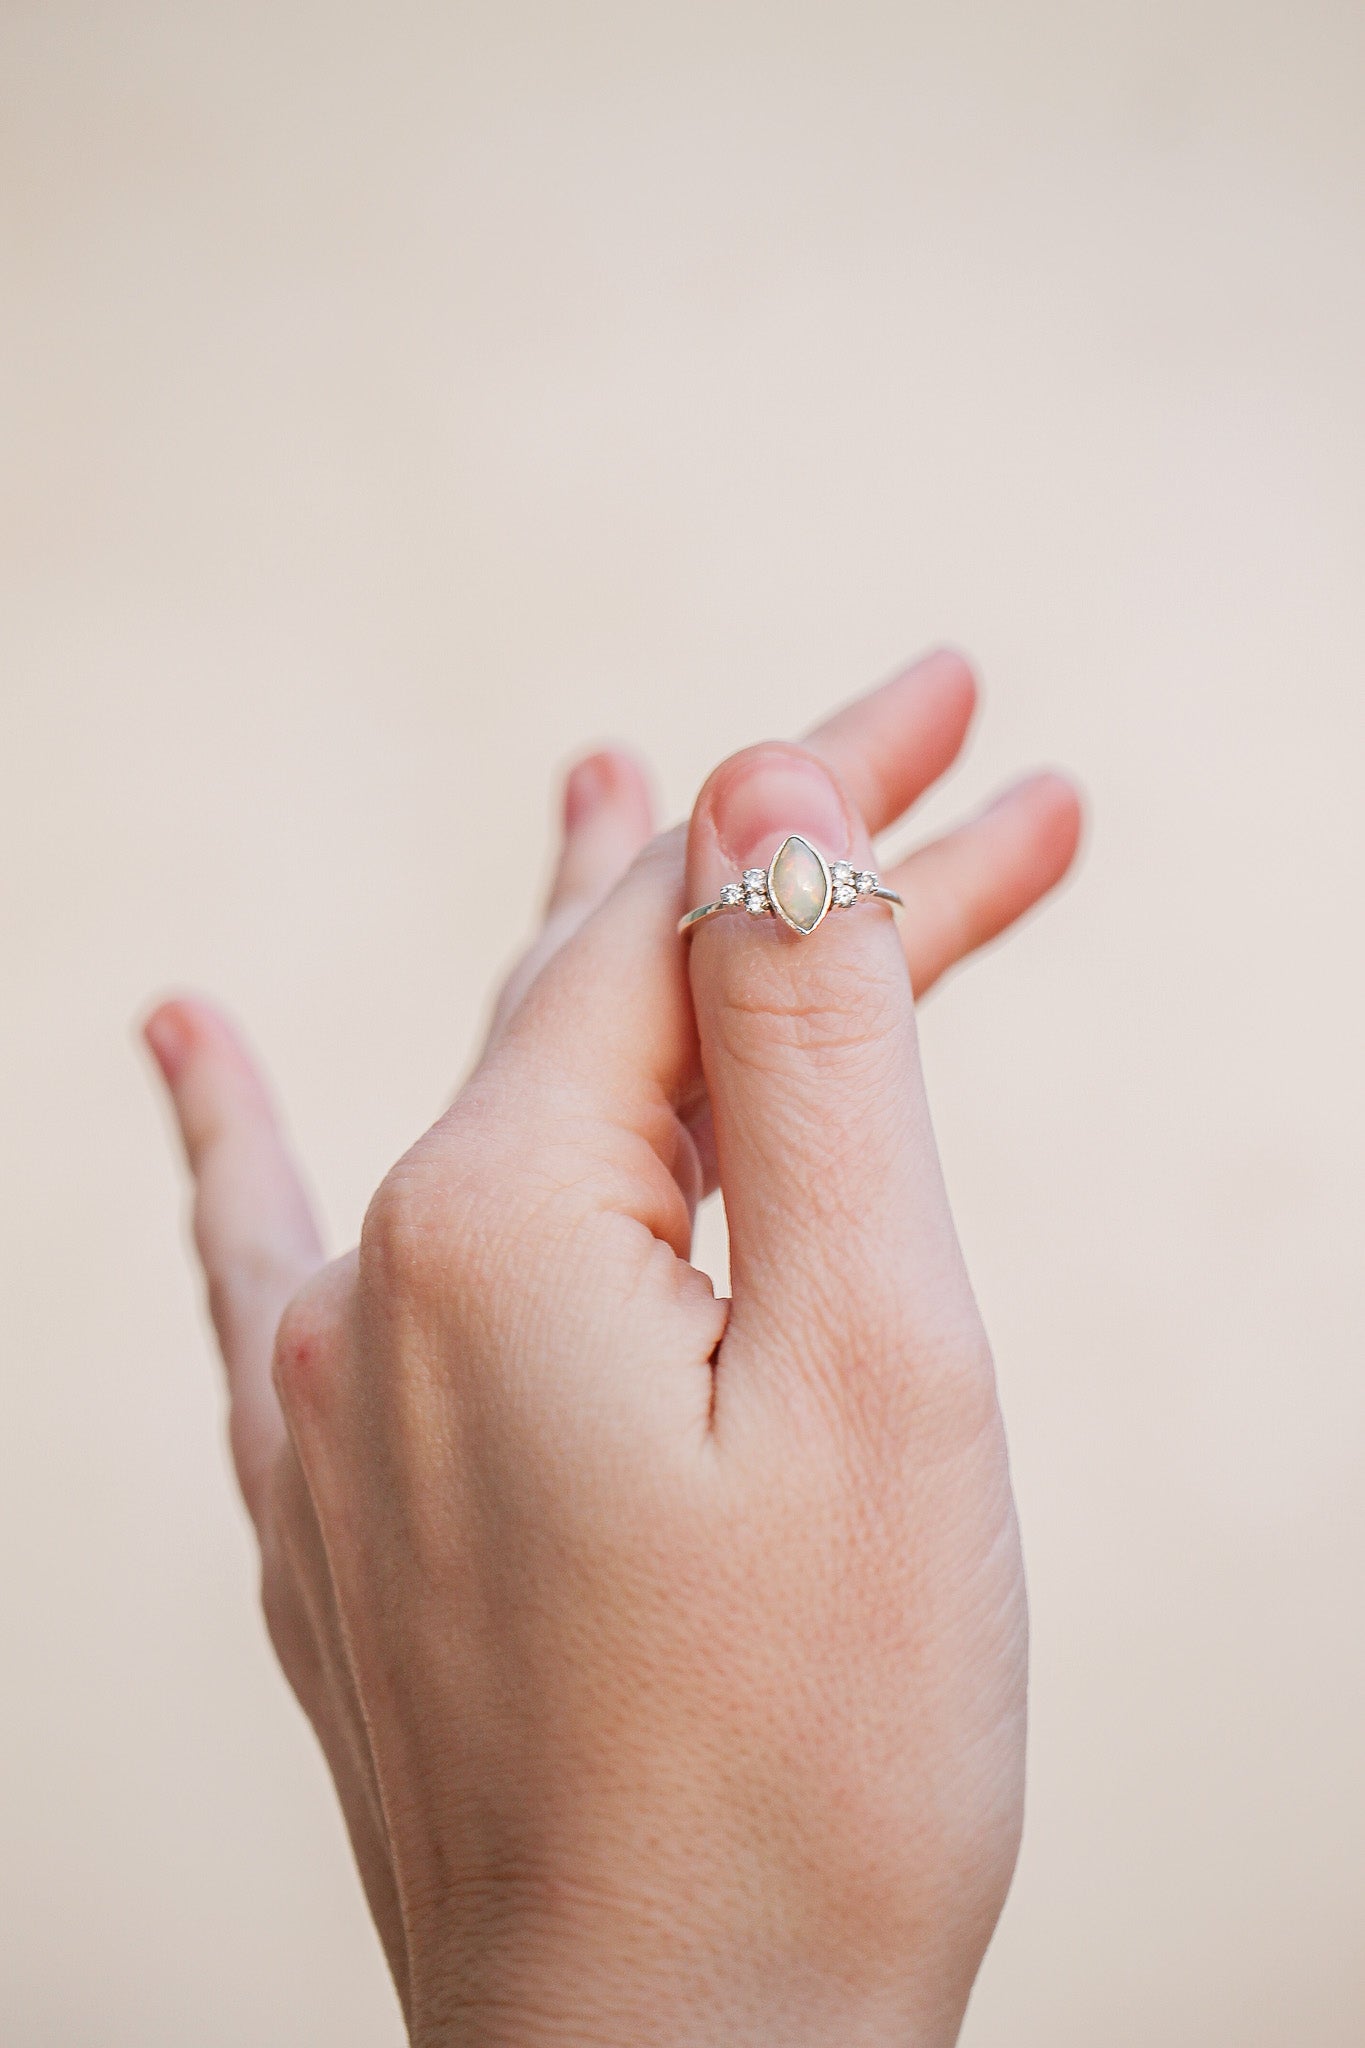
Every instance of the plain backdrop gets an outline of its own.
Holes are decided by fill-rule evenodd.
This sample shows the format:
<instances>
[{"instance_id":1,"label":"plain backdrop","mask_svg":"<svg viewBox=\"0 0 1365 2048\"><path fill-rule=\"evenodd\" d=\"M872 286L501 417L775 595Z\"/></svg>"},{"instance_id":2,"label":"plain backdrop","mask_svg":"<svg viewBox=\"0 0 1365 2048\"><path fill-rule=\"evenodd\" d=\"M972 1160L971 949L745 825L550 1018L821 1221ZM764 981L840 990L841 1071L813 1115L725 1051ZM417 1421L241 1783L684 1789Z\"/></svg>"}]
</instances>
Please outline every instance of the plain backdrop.
<instances>
[{"instance_id":1,"label":"plain backdrop","mask_svg":"<svg viewBox=\"0 0 1365 2048\"><path fill-rule=\"evenodd\" d=\"M724 751L801 725L928 643L951 638L979 661L987 705L966 764L911 830L930 829L1034 761L1077 770L1092 808L1083 870L1055 906L926 1005L925 1050L953 1199L999 1358L1032 1586L1034 1657L1030 1815L1017 1883L970 2011L967 2048L1356 2048L1365 2035L1365 1364L1361 911L1365 632L1365 12L1348 0L726 4L48 4L0 5L0 1346L0 2036L13 2048L378 2048L400 2032L321 1762L266 1648L166 1122L130 1028L151 995L184 984L225 994L266 1051L339 1248L386 1165L439 1110L474 1048L492 982L536 914L565 760L585 742L619 737L650 757L670 815Z\"/></svg>"}]
</instances>

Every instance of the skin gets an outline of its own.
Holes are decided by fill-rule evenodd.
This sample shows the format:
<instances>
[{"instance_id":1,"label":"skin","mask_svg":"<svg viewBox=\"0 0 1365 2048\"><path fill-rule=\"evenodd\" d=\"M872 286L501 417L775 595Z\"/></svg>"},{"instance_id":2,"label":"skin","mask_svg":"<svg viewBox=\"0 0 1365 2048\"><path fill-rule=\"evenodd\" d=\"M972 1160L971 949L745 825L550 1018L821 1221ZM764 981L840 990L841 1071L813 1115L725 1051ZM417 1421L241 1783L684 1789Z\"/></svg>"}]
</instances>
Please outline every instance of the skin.
<instances>
[{"instance_id":1,"label":"skin","mask_svg":"<svg viewBox=\"0 0 1365 2048\"><path fill-rule=\"evenodd\" d=\"M918 1058L913 995L1028 909L1069 867L1080 831L1076 795L1056 776L1034 777L885 876L908 902L900 928L880 905L832 915L810 939L735 915L678 941L675 918L794 829L855 863L955 758L972 714L976 686L959 657L938 653L836 714L798 747L773 743L730 758L702 788L688 829L655 836L642 772L620 752L591 755L568 778L562 855L543 930L503 991L481 1060L446 1114L385 1177L354 1252L328 1265L258 1069L220 1013L187 999L159 1007L145 1028L177 1113L195 1183L195 1233L227 1372L235 1468L260 1540L264 1607L276 1652L325 1750L413 2042L432 2044L936 2044L952 2042L1014 1868L1022 1811L1027 1623L1022 1572L991 1358L944 1195ZM718 1181L730 1220L733 1300L721 1301L689 1259L694 1205Z\"/></svg>"}]
</instances>

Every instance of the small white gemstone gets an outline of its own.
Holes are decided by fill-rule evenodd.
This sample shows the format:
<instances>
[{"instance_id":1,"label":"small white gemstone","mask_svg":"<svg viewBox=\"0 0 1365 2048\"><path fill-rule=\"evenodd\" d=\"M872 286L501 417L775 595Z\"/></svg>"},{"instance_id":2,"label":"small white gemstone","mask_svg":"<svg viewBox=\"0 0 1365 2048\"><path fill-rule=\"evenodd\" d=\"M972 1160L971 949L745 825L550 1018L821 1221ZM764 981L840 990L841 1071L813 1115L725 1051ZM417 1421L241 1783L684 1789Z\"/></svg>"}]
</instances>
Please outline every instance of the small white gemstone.
<instances>
[{"instance_id":1,"label":"small white gemstone","mask_svg":"<svg viewBox=\"0 0 1365 2048\"><path fill-rule=\"evenodd\" d=\"M834 887L832 893L834 903L839 907L849 907L855 903L857 898L857 890L851 882L837 882Z\"/></svg>"},{"instance_id":2,"label":"small white gemstone","mask_svg":"<svg viewBox=\"0 0 1365 2048\"><path fill-rule=\"evenodd\" d=\"M748 913L756 916L765 914L769 908L766 894L755 891L749 891L744 898L745 908Z\"/></svg>"},{"instance_id":3,"label":"small white gemstone","mask_svg":"<svg viewBox=\"0 0 1365 2048\"><path fill-rule=\"evenodd\" d=\"M831 864L830 872L832 879L836 886L842 884L846 885L854 882L854 871L850 863L843 861L837 861Z\"/></svg>"},{"instance_id":4,"label":"small white gemstone","mask_svg":"<svg viewBox=\"0 0 1365 2048\"><path fill-rule=\"evenodd\" d=\"M729 882L722 887L719 900L723 904L730 906L738 905L741 901L744 893L741 884L737 882Z\"/></svg>"},{"instance_id":5,"label":"small white gemstone","mask_svg":"<svg viewBox=\"0 0 1365 2048\"><path fill-rule=\"evenodd\" d=\"M856 887L859 894L870 894L877 886L877 875L871 871L860 871L856 878Z\"/></svg>"},{"instance_id":6,"label":"small white gemstone","mask_svg":"<svg viewBox=\"0 0 1365 2048\"><path fill-rule=\"evenodd\" d=\"M743 873L743 886L748 891L766 889L766 870L759 868L751 868Z\"/></svg>"}]
</instances>

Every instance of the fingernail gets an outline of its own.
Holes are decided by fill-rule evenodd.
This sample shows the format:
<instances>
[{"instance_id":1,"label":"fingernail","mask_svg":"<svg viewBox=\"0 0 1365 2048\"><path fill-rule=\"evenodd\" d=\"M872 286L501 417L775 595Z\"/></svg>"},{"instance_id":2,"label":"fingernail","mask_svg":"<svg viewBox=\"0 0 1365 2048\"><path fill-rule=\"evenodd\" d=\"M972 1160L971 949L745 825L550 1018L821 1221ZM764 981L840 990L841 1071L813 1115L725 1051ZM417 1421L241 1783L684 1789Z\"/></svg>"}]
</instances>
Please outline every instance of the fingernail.
<instances>
[{"instance_id":1,"label":"fingernail","mask_svg":"<svg viewBox=\"0 0 1365 2048\"><path fill-rule=\"evenodd\" d=\"M564 807L564 826L566 831L574 830L601 805L611 791L613 780L610 756L596 754L578 763L570 773L565 786Z\"/></svg>"},{"instance_id":2,"label":"fingernail","mask_svg":"<svg viewBox=\"0 0 1365 2048\"><path fill-rule=\"evenodd\" d=\"M191 1036L183 1018L174 1008L167 1007L155 1012L143 1026L143 1036L159 1067L167 1084L173 1086L184 1064L190 1048Z\"/></svg>"},{"instance_id":3,"label":"fingernail","mask_svg":"<svg viewBox=\"0 0 1365 2048\"><path fill-rule=\"evenodd\" d=\"M767 866L782 839L793 833L809 839L828 858L842 857L850 849L848 820L843 795L826 768L814 758L795 750L775 750L739 757L714 793L713 814L722 848L736 867Z\"/></svg>"}]
</instances>

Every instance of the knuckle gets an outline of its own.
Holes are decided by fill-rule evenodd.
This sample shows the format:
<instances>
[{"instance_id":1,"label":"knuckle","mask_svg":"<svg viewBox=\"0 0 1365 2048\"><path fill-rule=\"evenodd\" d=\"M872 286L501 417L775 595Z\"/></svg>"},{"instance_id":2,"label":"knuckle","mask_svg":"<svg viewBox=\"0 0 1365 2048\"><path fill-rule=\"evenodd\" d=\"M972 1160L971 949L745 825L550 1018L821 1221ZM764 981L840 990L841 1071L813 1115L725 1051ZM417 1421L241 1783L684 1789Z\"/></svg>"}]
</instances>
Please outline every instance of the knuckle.
<instances>
[{"instance_id":1,"label":"knuckle","mask_svg":"<svg viewBox=\"0 0 1365 2048\"><path fill-rule=\"evenodd\" d=\"M506 1189L516 1178L484 1139L472 1114L448 1119L438 1146L420 1145L390 1170L371 1201L362 1226L357 1262L361 1284L367 1296L400 1305L446 1301L472 1283L480 1265L480 1246L496 1231L506 1206Z\"/></svg>"},{"instance_id":2,"label":"knuckle","mask_svg":"<svg viewBox=\"0 0 1365 2048\"><path fill-rule=\"evenodd\" d=\"M873 1457L890 1452L895 1469L903 1471L907 1458L917 1470L960 1466L964 1458L974 1467L982 1449L1003 1442L994 1364L979 1322L973 1327L918 1332L914 1344L904 1346L896 1368L858 1388L856 1418L859 1437Z\"/></svg>"},{"instance_id":3,"label":"knuckle","mask_svg":"<svg viewBox=\"0 0 1365 2048\"><path fill-rule=\"evenodd\" d=\"M858 1276L858 1311L826 1318L823 1337L810 1341L792 1378L805 1395L792 1402L792 1414L805 1417L799 1426L814 1445L821 1434L840 1464L850 1460L866 1484L879 1473L896 1491L908 1474L972 1464L1003 1441L994 1364L978 1318L945 1316L940 1327L930 1327L901 1300L877 1296L876 1277L869 1269Z\"/></svg>"},{"instance_id":4,"label":"knuckle","mask_svg":"<svg viewBox=\"0 0 1365 2048\"><path fill-rule=\"evenodd\" d=\"M321 1393L332 1379L338 1327L334 1308L323 1290L310 1282L286 1307L277 1329L271 1372L281 1407L291 1423L318 1406Z\"/></svg>"},{"instance_id":5,"label":"knuckle","mask_svg":"<svg viewBox=\"0 0 1365 2048\"><path fill-rule=\"evenodd\" d=\"M381 1183L369 1205L360 1231L359 1268L366 1287L384 1294L402 1296L424 1293L435 1272L447 1264L445 1204L438 1199L429 1176L412 1158L397 1164Z\"/></svg>"},{"instance_id":6,"label":"knuckle","mask_svg":"<svg viewBox=\"0 0 1365 2048\"><path fill-rule=\"evenodd\" d=\"M904 1022L906 1008L885 976L869 972L864 962L848 957L822 957L795 967L774 948L752 948L722 990L716 1020L724 1050L744 1065L777 1071L789 1063L832 1062L847 1067L852 1059L876 1058Z\"/></svg>"}]
</instances>

